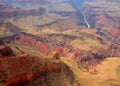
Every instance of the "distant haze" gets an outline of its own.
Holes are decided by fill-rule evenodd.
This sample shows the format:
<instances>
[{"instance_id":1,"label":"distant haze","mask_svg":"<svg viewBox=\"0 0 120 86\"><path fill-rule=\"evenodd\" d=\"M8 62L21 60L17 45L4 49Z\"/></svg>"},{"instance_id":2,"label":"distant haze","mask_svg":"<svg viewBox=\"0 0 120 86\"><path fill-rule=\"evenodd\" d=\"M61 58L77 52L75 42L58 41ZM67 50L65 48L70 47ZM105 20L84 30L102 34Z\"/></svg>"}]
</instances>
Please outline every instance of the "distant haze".
<instances>
[{"instance_id":1,"label":"distant haze","mask_svg":"<svg viewBox=\"0 0 120 86\"><path fill-rule=\"evenodd\" d=\"M85 0L72 0L71 2L74 8L75 7L76 8L80 6Z\"/></svg>"},{"instance_id":2,"label":"distant haze","mask_svg":"<svg viewBox=\"0 0 120 86\"><path fill-rule=\"evenodd\" d=\"M42 4L38 2L46 3L50 2L53 3L66 2L72 3L71 4L72 6L76 8L80 6L85 0L0 0L0 3L5 3L11 5L12 5L16 2L23 3L25 4L29 2L29 3L32 2L30 3L35 3L36 1L36 4Z\"/></svg>"}]
</instances>

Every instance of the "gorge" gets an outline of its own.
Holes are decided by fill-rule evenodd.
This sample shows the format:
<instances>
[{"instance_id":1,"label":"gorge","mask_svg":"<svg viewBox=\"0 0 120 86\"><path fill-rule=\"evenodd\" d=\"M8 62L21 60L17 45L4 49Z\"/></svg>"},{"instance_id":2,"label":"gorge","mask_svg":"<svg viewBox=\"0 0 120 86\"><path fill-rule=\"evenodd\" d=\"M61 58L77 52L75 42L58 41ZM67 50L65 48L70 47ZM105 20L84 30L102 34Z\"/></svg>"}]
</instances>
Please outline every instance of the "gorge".
<instances>
[{"instance_id":1,"label":"gorge","mask_svg":"<svg viewBox=\"0 0 120 86\"><path fill-rule=\"evenodd\" d=\"M120 20L120 8L119 4L120 4L119 0L0 0L0 86L91 86L120 86L120 52L120 24L119 26Z\"/></svg>"}]
</instances>

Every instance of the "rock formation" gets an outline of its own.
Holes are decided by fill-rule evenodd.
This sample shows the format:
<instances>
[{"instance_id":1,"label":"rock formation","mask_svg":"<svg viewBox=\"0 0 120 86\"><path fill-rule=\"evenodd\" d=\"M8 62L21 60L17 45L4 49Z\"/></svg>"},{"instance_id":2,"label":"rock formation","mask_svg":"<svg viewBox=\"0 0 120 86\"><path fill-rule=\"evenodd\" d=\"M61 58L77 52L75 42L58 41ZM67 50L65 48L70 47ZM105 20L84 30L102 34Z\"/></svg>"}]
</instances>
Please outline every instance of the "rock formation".
<instances>
[{"instance_id":1,"label":"rock formation","mask_svg":"<svg viewBox=\"0 0 120 86\"><path fill-rule=\"evenodd\" d=\"M31 86L48 85L50 86L65 86L65 84L69 83L69 84L73 82L74 81L74 77L69 67L62 62L57 60L52 59L48 59L35 57L23 56L24 57L19 57L3 58L1 56L0 61L1 62L2 62L0 66L0 71L6 71L7 73L7 77L5 81L6 82L6 86L20 86L20 85L24 86L28 85ZM1 77L0 78L1 79L5 76ZM58 84L58 82L60 82L62 83L59 83L59 85ZM5 62L7 63L4 63Z\"/></svg>"}]
</instances>

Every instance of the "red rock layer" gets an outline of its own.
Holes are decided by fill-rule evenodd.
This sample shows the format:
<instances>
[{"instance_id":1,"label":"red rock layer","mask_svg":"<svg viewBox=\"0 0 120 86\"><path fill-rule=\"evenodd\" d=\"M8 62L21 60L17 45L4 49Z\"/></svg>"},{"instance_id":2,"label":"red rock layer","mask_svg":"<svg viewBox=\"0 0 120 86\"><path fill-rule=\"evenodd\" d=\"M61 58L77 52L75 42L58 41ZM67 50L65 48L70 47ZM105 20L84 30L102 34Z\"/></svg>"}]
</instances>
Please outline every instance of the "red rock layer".
<instances>
[{"instance_id":1,"label":"red rock layer","mask_svg":"<svg viewBox=\"0 0 120 86\"><path fill-rule=\"evenodd\" d=\"M49 59L48 58L44 59L39 57L22 56L20 57L3 58L0 58L1 66L0 64L0 76L2 73L2 77L0 77L0 81L3 80L6 82L6 86L27 86L25 85L34 86L41 86L39 85L44 86L48 85L51 86L65 86L66 82L72 82L74 81L74 77L69 67L59 60ZM1 71L4 71L5 75ZM62 83L59 83L60 82Z\"/></svg>"}]
</instances>

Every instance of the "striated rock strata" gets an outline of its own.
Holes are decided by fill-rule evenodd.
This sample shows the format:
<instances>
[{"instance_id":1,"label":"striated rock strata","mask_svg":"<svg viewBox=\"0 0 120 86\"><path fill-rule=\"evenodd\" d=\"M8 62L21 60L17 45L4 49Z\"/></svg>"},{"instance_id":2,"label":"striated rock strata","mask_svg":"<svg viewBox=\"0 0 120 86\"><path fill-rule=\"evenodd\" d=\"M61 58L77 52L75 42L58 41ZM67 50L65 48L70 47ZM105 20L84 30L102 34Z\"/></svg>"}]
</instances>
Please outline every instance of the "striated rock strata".
<instances>
[{"instance_id":1,"label":"striated rock strata","mask_svg":"<svg viewBox=\"0 0 120 86\"><path fill-rule=\"evenodd\" d=\"M6 86L27 86L25 85L34 86L41 86L39 85L45 86L49 85L50 86L64 86L69 83L70 84L74 81L74 77L69 67L59 60L49 59L47 58L45 59L37 57L27 56L22 56L18 57L10 57L12 58L2 57L0 59L0 73L1 77L0 78L0 82L5 83L6 83ZM59 85L58 83L59 81Z\"/></svg>"}]
</instances>

